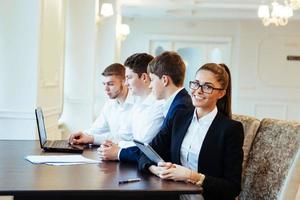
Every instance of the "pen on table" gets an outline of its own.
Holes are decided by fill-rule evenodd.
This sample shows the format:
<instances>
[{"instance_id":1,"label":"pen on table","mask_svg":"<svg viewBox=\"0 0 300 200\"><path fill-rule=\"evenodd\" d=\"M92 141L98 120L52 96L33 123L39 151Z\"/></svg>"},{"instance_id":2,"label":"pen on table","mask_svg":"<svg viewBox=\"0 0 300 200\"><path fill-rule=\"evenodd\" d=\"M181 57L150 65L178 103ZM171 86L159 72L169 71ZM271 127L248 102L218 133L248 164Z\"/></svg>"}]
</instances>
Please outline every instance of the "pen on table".
<instances>
[{"instance_id":1,"label":"pen on table","mask_svg":"<svg viewBox=\"0 0 300 200\"><path fill-rule=\"evenodd\" d=\"M136 182L142 181L141 180L141 178L131 178L133 179L121 180L120 179L119 184L129 183Z\"/></svg>"}]
</instances>

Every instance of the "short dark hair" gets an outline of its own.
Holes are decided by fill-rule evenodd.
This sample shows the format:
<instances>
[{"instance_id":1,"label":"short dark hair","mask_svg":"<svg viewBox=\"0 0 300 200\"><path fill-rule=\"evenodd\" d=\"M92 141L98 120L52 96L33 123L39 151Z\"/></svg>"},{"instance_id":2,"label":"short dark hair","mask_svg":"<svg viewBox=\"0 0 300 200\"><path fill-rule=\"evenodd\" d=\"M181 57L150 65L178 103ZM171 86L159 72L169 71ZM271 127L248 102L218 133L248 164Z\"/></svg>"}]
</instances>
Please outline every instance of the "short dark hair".
<instances>
[{"instance_id":1,"label":"short dark hair","mask_svg":"<svg viewBox=\"0 0 300 200\"><path fill-rule=\"evenodd\" d=\"M130 69L135 73L137 73L140 78L143 73L147 73L147 68L148 64L153 58L153 56L149 54L145 53L136 53L127 58L125 62L124 61L124 66L129 68Z\"/></svg>"},{"instance_id":2,"label":"short dark hair","mask_svg":"<svg viewBox=\"0 0 300 200\"><path fill-rule=\"evenodd\" d=\"M175 52L169 51L165 51L156 57L149 63L148 68L148 72L156 75L160 78L164 75L168 75L176 86L179 87L183 85L185 76L186 67L184 62L179 54Z\"/></svg>"},{"instance_id":3,"label":"short dark hair","mask_svg":"<svg viewBox=\"0 0 300 200\"><path fill-rule=\"evenodd\" d=\"M106 77L107 76L111 76L116 75L114 76L119 76L123 79L125 79L125 68L122 64L118 63L114 63L105 68L103 72L101 74Z\"/></svg>"}]
</instances>

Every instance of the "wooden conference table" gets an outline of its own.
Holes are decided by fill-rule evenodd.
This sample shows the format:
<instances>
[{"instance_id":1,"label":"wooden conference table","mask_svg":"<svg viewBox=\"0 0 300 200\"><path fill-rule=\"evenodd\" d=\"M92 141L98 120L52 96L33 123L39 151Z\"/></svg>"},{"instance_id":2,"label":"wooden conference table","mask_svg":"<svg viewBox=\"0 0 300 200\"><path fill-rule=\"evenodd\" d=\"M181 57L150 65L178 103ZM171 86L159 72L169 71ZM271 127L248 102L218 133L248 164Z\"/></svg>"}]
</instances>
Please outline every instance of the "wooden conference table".
<instances>
[{"instance_id":1,"label":"wooden conference table","mask_svg":"<svg viewBox=\"0 0 300 200\"><path fill-rule=\"evenodd\" d=\"M98 164L90 164L67 166L50 166L42 164L32 164L23 158L28 155L52 155L55 153L46 153L41 150L37 141L0 140L0 195L12 195L16 199L51 199L55 200L64 199L149 199L175 199L181 194L193 194L200 193L199 187L187 183L162 180L153 175L138 172L136 166L132 164L115 162L105 162ZM84 150L83 156L90 158L96 159L96 148ZM119 185L118 181L138 177L142 179L140 182L121 184Z\"/></svg>"}]
</instances>

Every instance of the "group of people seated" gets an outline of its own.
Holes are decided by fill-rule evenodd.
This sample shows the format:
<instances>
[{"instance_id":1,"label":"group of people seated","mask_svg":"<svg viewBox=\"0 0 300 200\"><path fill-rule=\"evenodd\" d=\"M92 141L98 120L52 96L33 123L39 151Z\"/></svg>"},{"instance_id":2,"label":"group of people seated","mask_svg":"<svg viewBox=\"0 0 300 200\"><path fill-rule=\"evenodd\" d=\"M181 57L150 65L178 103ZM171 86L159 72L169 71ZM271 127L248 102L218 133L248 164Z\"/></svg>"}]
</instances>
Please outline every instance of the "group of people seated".
<instances>
[{"instance_id":1,"label":"group of people seated","mask_svg":"<svg viewBox=\"0 0 300 200\"><path fill-rule=\"evenodd\" d=\"M241 179L243 155L242 147L244 134L242 124L231 119L231 80L229 68L224 64L209 63L205 64L198 69L193 80L189 80L189 93L183 86L186 68L184 61L176 52L166 51L155 57L145 53L137 53L127 58L124 64L114 63L105 68L102 73L104 89L109 99L105 104L99 116L89 130L77 132L70 135L69 142L73 144L99 144L98 153L102 160L118 160L122 162L132 162L137 164L138 169L146 173L151 173L163 179L167 179L195 184L202 188L202 193L198 195L182 195L180 199L205 199L232 200L239 195L241 188ZM138 149L133 142L133 138L148 144L166 161L157 164L153 162Z\"/></svg>"}]
</instances>

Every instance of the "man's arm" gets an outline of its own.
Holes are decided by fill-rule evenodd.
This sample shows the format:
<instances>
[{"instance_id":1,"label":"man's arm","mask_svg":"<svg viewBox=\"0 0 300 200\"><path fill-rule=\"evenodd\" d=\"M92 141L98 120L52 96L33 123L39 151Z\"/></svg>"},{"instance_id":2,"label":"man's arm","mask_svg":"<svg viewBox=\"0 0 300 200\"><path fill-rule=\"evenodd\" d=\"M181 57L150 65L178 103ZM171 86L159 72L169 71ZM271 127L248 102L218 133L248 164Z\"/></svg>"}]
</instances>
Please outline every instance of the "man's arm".
<instances>
[{"instance_id":1,"label":"man's arm","mask_svg":"<svg viewBox=\"0 0 300 200\"><path fill-rule=\"evenodd\" d=\"M162 104L157 106L156 106L153 111L149 114L150 113L146 113L144 114L148 115L147 119L148 120L142 123L145 124L142 130L139 130L142 132L137 134L139 134L139 137L135 138L142 142L146 143L150 143L160 130L161 127L163 123L164 117L162 111Z\"/></svg>"},{"instance_id":2,"label":"man's arm","mask_svg":"<svg viewBox=\"0 0 300 200\"><path fill-rule=\"evenodd\" d=\"M110 139L112 138L109 138L111 133L110 134L110 129L107 118L108 118L109 109L109 105L108 102L107 102L102 109L100 114L94 122L90 128L90 129L83 131L83 133L93 136L93 143L96 144L100 145L101 143L102 142L108 139Z\"/></svg>"},{"instance_id":3,"label":"man's arm","mask_svg":"<svg viewBox=\"0 0 300 200\"><path fill-rule=\"evenodd\" d=\"M127 162L136 163L138 162L138 158L140 157L141 152L137 146L132 146L134 147L130 147L122 149L121 150L119 154L119 160L123 162Z\"/></svg>"},{"instance_id":4,"label":"man's arm","mask_svg":"<svg viewBox=\"0 0 300 200\"><path fill-rule=\"evenodd\" d=\"M118 152L120 151L120 147L116 144L111 141L107 140L105 140L97 150L98 154L100 158L100 159L105 160L118 160Z\"/></svg>"}]
</instances>

